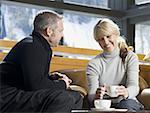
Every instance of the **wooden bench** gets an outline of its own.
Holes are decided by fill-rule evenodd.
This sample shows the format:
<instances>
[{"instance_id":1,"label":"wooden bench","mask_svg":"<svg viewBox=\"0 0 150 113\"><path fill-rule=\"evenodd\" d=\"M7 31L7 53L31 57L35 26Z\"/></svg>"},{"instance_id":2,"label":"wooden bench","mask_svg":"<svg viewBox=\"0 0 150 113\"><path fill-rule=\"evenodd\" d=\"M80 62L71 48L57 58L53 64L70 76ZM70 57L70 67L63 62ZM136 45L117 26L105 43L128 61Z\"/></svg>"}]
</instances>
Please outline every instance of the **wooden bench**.
<instances>
[{"instance_id":1,"label":"wooden bench","mask_svg":"<svg viewBox=\"0 0 150 113\"><path fill-rule=\"evenodd\" d=\"M102 52L101 50L94 50L90 49L76 48L63 46L59 46L57 47L53 47L53 55L50 67L50 72L58 71L59 72L64 73L70 77L73 81L73 85L74 84L82 87L80 88L83 89L83 95L87 95L87 91L88 89L87 87L86 74L85 72L87 64L91 58ZM9 51L17 42L13 41L0 40L0 61L2 61L2 60ZM140 64L140 74L148 84L148 87L150 87L150 65ZM143 59L145 55L141 54L137 54L139 59L139 60L143 60ZM75 90L81 90L78 88L74 87ZM150 105L147 105L147 107L148 109ZM146 86L142 87L145 88L145 87ZM144 100L143 98L142 100ZM147 100L146 98L145 100Z\"/></svg>"},{"instance_id":2,"label":"wooden bench","mask_svg":"<svg viewBox=\"0 0 150 113\"><path fill-rule=\"evenodd\" d=\"M53 51L53 55L50 67L50 72L58 71L62 70L77 69L75 70L79 69L81 70L84 69L85 71L87 64L91 58L102 52L102 50L98 50L88 49L78 48L62 46L52 47ZM0 61L2 61L2 60L12 47L17 43L16 41L4 40L0 40ZM150 86L150 65L146 65L142 64L140 66L140 73L148 83ZM145 55L141 54L137 54L140 61L141 60L143 59Z\"/></svg>"},{"instance_id":3,"label":"wooden bench","mask_svg":"<svg viewBox=\"0 0 150 113\"><path fill-rule=\"evenodd\" d=\"M98 50L88 49L78 48L63 46L57 46L59 47L54 47L52 48L54 53L53 58L52 56L51 68L51 72L54 71L66 69L81 69L85 68L89 60L90 59L98 54L102 52L102 50ZM17 43L16 41L4 40L0 40L0 61L2 61L2 60L11 48ZM143 59L145 55L141 54L138 54L139 60L142 60Z\"/></svg>"},{"instance_id":4,"label":"wooden bench","mask_svg":"<svg viewBox=\"0 0 150 113\"><path fill-rule=\"evenodd\" d=\"M77 48L62 46L57 46L59 47L54 47L52 48L53 52L53 58L52 56L51 67L50 65L51 69L50 68L51 72L59 70L68 69L81 69L85 68L85 67L87 64L90 58L93 57L103 51L98 50L86 49L81 48ZM0 40L0 61L4 60L3 59L9 51L17 42L13 41L5 40Z\"/></svg>"},{"instance_id":5,"label":"wooden bench","mask_svg":"<svg viewBox=\"0 0 150 113\"><path fill-rule=\"evenodd\" d=\"M69 69L85 69L89 60L98 54L99 54L103 51L102 50L98 50L88 49L78 48L63 46L59 46L51 48L53 49L53 55L51 63L50 70L51 72L60 70ZM9 51L17 42L16 41L6 40L2 40L1 38L0 43L0 61L4 60L3 59ZM139 59L139 60L143 60L143 59L145 55L141 54L137 54ZM142 69L141 68L141 72L143 69L144 71L147 70L147 66L141 65L140 65Z\"/></svg>"}]
</instances>

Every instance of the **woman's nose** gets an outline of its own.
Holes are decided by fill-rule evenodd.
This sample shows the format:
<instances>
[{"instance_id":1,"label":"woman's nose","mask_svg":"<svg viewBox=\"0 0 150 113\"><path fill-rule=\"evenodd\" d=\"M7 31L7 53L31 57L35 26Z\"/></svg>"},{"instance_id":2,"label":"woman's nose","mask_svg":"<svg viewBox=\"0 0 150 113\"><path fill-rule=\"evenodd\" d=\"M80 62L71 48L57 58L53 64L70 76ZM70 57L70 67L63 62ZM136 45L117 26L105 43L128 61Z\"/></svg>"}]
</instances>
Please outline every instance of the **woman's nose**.
<instances>
[{"instance_id":1,"label":"woman's nose","mask_svg":"<svg viewBox=\"0 0 150 113\"><path fill-rule=\"evenodd\" d=\"M105 35L104 39L104 43L107 44L109 43L109 41L107 37Z\"/></svg>"}]
</instances>

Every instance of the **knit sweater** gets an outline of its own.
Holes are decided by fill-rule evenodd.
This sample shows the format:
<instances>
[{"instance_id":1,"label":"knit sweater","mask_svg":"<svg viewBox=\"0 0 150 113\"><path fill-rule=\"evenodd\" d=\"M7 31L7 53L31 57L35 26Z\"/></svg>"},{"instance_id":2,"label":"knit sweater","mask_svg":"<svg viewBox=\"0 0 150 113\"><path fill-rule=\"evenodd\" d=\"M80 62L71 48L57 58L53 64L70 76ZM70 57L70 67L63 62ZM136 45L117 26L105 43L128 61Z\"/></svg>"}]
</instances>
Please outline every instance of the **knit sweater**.
<instances>
[{"instance_id":1,"label":"knit sweater","mask_svg":"<svg viewBox=\"0 0 150 113\"><path fill-rule=\"evenodd\" d=\"M114 49L111 53L109 52L105 52L105 51L101 54L97 55L96 57L89 61L87 68L87 73L86 71L88 83L89 92L88 90L89 96L89 100L92 102L94 99L96 91L98 87L104 85L104 84L109 85L123 85L127 88L129 96L128 98L131 99L135 99L139 92L139 66L138 59L137 55L133 52L132 51L128 52L128 54L125 60L125 63L122 62L122 58L119 56L120 52L120 49L118 48Z\"/></svg>"}]
</instances>

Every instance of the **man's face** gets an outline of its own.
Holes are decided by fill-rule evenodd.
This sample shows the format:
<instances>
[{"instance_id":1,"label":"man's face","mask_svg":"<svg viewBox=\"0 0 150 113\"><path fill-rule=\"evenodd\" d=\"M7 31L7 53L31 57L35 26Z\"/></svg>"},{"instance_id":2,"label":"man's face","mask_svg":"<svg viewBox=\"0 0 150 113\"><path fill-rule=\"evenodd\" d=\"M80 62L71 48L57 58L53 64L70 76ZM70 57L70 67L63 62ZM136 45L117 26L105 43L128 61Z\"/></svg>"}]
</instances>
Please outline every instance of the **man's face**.
<instances>
[{"instance_id":1,"label":"man's face","mask_svg":"<svg viewBox=\"0 0 150 113\"><path fill-rule=\"evenodd\" d=\"M58 45L60 41L63 36L63 21L62 20L58 20L56 27L57 26L55 29L52 29L52 33L50 37L49 36L49 41L51 44L51 46L57 46Z\"/></svg>"}]
</instances>

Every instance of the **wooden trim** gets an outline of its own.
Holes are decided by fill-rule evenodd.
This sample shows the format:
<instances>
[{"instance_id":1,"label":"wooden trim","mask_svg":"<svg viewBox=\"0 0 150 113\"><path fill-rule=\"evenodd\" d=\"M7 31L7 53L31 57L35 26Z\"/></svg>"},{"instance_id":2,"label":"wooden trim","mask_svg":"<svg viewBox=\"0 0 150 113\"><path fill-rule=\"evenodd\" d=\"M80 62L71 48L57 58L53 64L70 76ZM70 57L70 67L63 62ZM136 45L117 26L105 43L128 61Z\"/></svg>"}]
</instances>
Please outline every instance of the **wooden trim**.
<instances>
[{"instance_id":1,"label":"wooden trim","mask_svg":"<svg viewBox=\"0 0 150 113\"><path fill-rule=\"evenodd\" d=\"M58 46L56 47L52 47L52 49L54 52L55 53L56 52L74 54L78 55L82 55L95 56L103 52L102 50L96 50L92 49L80 48L71 47L63 46ZM18 42L10 40L6 40L0 39L0 49L3 50L9 50ZM137 54L139 59L140 60L144 60L142 59L146 56L143 54Z\"/></svg>"},{"instance_id":2,"label":"wooden trim","mask_svg":"<svg viewBox=\"0 0 150 113\"><path fill-rule=\"evenodd\" d=\"M0 61L2 61L6 55L6 53L2 52L0 52Z\"/></svg>"},{"instance_id":3,"label":"wooden trim","mask_svg":"<svg viewBox=\"0 0 150 113\"><path fill-rule=\"evenodd\" d=\"M53 47L53 52L57 52L68 53L77 55L77 57L63 56L63 54L58 57L59 56L53 56L51 62L50 68L50 72L63 70L74 69L82 69L86 70L87 65L89 61L89 59L80 59L79 60L78 55L82 54L85 55L91 55L96 56L96 55L101 53L103 51L99 50L86 49L80 48L76 48L63 46L59 46L57 47ZM142 64L140 64L140 72L145 78L150 77L150 65ZM0 40L0 47L6 47L10 49L18 42L12 41ZM3 49L0 53L0 60L1 62L7 53L6 52L5 54ZM145 55L141 54L137 54L139 59L139 60L143 60L143 59ZM148 83L150 83L149 80Z\"/></svg>"},{"instance_id":4,"label":"wooden trim","mask_svg":"<svg viewBox=\"0 0 150 113\"><path fill-rule=\"evenodd\" d=\"M81 48L69 47L65 46L56 46L58 47L54 47L51 49L55 52L62 52L74 54L78 54L91 55L97 55L103 52L101 51L103 50L100 50L89 49Z\"/></svg>"},{"instance_id":5,"label":"wooden trim","mask_svg":"<svg viewBox=\"0 0 150 113\"><path fill-rule=\"evenodd\" d=\"M78 48L62 46L58 46L56 47L52 47L52 49L54 53L57 52L61 52L59 57L57 56L53 56L51 63L51 71L55 71L65 69L75 69L75 68L79 69L83 69L83 68L85 69L87 64L89 60L90 59L87 59L83 57L82 59L78 57L80 56L78 55L85 55L89 56L92 55L92 57L93 57L103 52L102 51L102 50L87 49L83 48ZM1 48L6 48L5 47L10 49L17 43L16 41L4 40L0 40L0 46ZM1 53L0 51L0 60L3 61L1 60L5 57L6 53L4 53L4 52L5 49L4 50L3 49ZM143 59L145 55L141 54L137 54L139 59L139 60L143 60ZM73 54L77 56L74 57L70 57L70 54ZM65 57L64 54L61 54L63 53L69 53L69 55L67 54L66 55Z\"/></svg>"},{"instance_id":6,"label":"wooden trim","mask_svg":"<svg viewBox=\"0 0 150 113\"><path fill-rule=\"evenodd\" d=\"M149 77L150 75L150 65L148 65L140 64L140 71L148 71L149 69Z\"/></svg>"},{"instance_id":7,"label":"wooden trim","mask_svg":"<svg viewBox=\"0 0 150 113\"><path fill-rule=\"evenodd\" d=\"M85 69L87 64L89 61L90 60L77 59L71 58L57 57L53 57L51 62L50 69L51 72L60 70L69 69Z\"/></svg>"},{"instance_id":8,"label":"wooden trim","mask_svg":"<svg viewBox=\"0 0 150 113\"><path fill-rule=\"evenodd\" d=\"M0 47L12 48L17 42L15 41L10 40L6 40L0 39Z\"/></svg>"},{"instance_id":9,"label":"wooden trim","mask_svg":"<svg viewBox=\"0 0 150 113\"><path fill-rule=\"evenodd\" d=\"M139 60L143 60L145 56L144 54L137 54Z\"/></svg>"}]
</instances>

